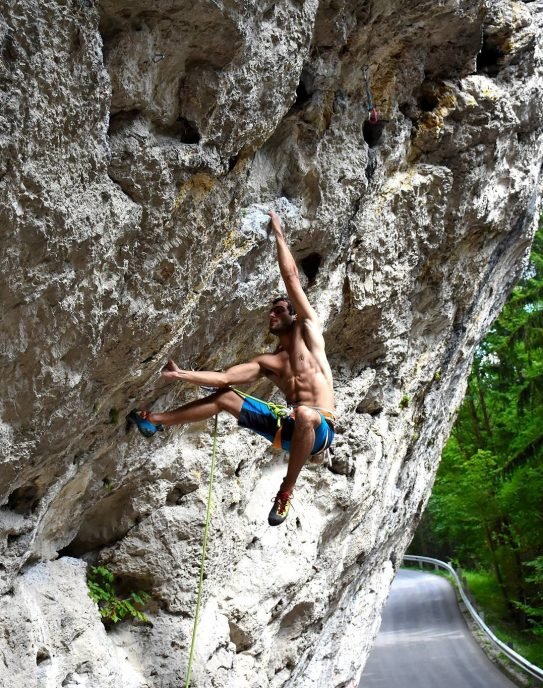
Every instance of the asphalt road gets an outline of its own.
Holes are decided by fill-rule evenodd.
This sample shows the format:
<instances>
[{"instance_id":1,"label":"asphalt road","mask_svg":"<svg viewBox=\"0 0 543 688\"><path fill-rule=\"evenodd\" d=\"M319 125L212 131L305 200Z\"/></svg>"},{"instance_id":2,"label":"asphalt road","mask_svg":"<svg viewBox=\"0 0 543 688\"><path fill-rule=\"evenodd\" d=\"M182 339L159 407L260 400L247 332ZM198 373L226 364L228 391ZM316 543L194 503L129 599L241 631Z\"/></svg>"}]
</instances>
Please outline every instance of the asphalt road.
<instances>
[{"instance_id":1,"label":"asphalt road","mask_svg":"<svg viewBox=\"0 0 543 688\"><path fill-rule=\"evenodd\" d=\"M474 640L458 608L452 585L444 578L424 572L400 570L393 583L390 595L384 610L381 627L361 678L358 688L515 688L513 684L492 664Z\"/></svg>"}]
</instances>

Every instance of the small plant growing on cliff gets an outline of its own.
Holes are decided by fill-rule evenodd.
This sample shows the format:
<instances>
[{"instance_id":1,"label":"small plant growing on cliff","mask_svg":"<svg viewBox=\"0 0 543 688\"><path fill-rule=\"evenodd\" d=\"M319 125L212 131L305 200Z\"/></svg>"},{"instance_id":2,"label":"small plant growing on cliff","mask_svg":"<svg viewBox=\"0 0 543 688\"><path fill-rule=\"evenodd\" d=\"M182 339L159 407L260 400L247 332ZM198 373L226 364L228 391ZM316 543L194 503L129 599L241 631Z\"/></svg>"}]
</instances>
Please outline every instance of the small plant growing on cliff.
<instances>
[{"instance_id":1,"label":"small plant growing on cliff","mask_svg":"<svg viewBox=\"0 0 543 688\"><path fill-rule=\"evenodd\" d=\"M115 576L107 567L99 566L90 568L87 583L91 599L98 604L100 614L104 623L116 623L126 618L135 618L141 621L148 621L141 609L149 598L149 594L143 591L131 592L125 597L119 597L115 582Z\"/></svg>"},{"instance_id":2,"label":"small plant growing on cliff","mask_svg":"<svg viewBox=\"0 0 543 688\"><path fill-rule=\"evenodd\" d=\"M404 395L401 400L399 405L402 409L406 409L409 405L410 399L408 395Z\"/></svg>"}]
</instances>

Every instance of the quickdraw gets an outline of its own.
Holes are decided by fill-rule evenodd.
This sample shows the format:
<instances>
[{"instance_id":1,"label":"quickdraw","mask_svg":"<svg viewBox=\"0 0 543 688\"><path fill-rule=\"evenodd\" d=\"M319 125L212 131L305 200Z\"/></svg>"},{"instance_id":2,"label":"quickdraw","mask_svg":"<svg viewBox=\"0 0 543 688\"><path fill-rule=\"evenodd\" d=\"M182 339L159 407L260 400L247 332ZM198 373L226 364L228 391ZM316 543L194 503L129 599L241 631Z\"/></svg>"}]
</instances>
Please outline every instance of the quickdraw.
<instances>
[{"instance_id":1,"label":"quickdraw","mask_svg":"<svg viewBox=\"0 0 543 688\"><path fill-rule=\"evenodd\" d=\"M363 68L363 73L365 84L366 94L368 113L368 121L372 124L377 124L379 121L379 115L373 100L372 94L369 82L368 71L368 67L366 64Z\"/></svg>"}]
</instances>

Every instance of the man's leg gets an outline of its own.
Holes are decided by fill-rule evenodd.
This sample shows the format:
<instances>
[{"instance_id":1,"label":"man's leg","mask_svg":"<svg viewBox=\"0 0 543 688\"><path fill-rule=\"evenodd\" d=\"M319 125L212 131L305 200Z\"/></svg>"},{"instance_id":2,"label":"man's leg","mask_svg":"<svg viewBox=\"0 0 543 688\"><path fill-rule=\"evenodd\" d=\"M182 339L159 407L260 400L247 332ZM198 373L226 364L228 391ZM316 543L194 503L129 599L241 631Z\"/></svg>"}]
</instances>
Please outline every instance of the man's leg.
<instances>
[{"instance_id":1,"label":"man's leg","mask_svg":"<svg viewBox=\"0 0 543 688\"><path fill-rule=\"evenodd\" d=\"M291 443L290 453L287 474L281 486L281 490L292 492L294 488L296 481L306 461L309 457L313 448L315 441L315 430L320 424L322 419L319 413L314 410L304 406L300 406L296 411L295 423Z\"/></svg>"},{"instance_id":2,"label":"man's leg","mask_svg":"<svg viewBox=\"0 0 543 688\"><path fill-rule=\"evenodd\" d=\"M321 423L320 414L308 407L301 406L296 411L295 423L291 441L289 461L287 473L274 500L274 504L268 516L268 523L272 526L279 526L286 518L290 508L290 502L296 481L301 470L310 454L315 442L315 430Z\"/></svg>"},{"instance_id":3,"label":"man's leg","mask_svg":"<svg viewBox=\"0 0 543 688\"><path fill-rule=\"evenodd\" d=\"M142 412L141 415L152 423L156 424L160 423L167 426L190 423L204 420L213 416L222 411L226 411L239 418L243 401L241 397L230 389L224 389L216 392L208 396L186 404L172 411L162 413Z\"/></svg>"}]
</instances>

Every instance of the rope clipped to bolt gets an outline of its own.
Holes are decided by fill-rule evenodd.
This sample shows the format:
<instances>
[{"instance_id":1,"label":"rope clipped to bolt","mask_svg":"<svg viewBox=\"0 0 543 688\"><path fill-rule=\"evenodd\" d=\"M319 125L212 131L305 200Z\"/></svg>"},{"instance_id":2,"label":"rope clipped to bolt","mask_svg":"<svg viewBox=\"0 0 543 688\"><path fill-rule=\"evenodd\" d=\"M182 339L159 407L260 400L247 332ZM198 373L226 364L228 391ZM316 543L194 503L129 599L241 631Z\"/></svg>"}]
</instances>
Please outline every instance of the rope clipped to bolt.
<instances>
[{"instance_id":1,"label":"rope clipped to bolt","mask_svg":"<svg viewBox=\"0 0 543 688\"><path fill-rule=\"evenodd\" d=\"M365 84L367 105L368 111L368 121L372 124L376 124L379 120L379 115L373 100L371 89L369 82L368 69L368 65L364 65L363 69L363 73Z\"/></svg>"}]
</instances>

